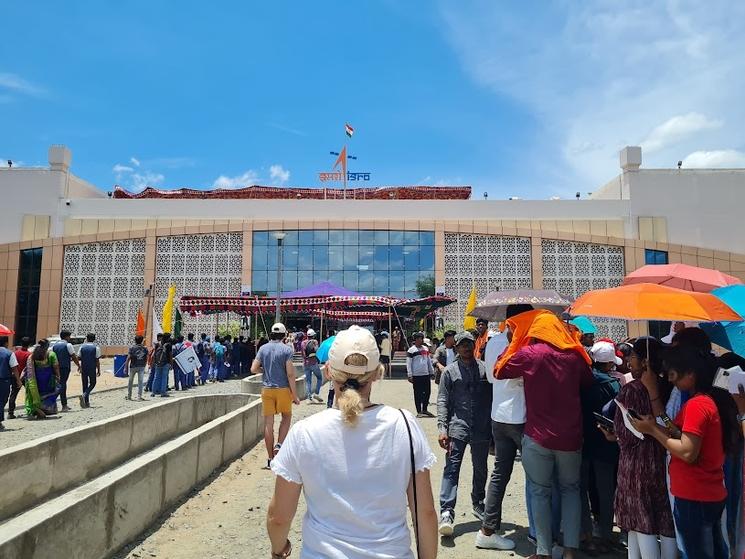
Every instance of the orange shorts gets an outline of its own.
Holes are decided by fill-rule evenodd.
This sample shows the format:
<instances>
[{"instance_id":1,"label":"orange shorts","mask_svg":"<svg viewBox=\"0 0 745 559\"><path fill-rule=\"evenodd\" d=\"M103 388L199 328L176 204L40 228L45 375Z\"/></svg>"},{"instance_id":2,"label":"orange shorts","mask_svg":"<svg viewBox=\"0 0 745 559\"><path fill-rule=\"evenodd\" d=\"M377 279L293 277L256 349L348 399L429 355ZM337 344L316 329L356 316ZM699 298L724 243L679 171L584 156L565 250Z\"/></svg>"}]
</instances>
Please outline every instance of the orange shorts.
<instances>
[{"instance_id":1,"label":"orange shorts","mask_svg":"<svg viewBox=\"0 0 745 559\"><path fill-rule=\"evenodd\" d=\"M292 394L289 388L263 388L261 393L262 405L262 416L273 416L277 414L290 414L292 410L292 403L293 401Z\"/></svg>"}]
</instances>

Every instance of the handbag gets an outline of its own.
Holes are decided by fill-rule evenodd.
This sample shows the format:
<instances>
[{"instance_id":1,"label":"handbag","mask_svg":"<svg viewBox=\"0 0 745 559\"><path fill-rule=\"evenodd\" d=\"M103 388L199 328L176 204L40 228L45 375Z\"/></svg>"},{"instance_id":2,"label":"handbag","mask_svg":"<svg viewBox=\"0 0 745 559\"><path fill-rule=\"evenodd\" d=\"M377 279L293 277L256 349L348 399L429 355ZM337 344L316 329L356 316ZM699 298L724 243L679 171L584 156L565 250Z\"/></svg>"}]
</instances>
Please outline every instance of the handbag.
<instances>
[{"instance_id":1,"label":"handbag","mask_svg":"<svg viewBox=\"0 0 745 559\"><path fill-rule=\"evenodd\" d=\"M409 441L410 459L412 481L414 502L414 527L417 555L418 559L420 556L420 549L418 531L418 503L416 482L415 475L416 472L415 467L415 461L412 435L410 426L403 410L399 409L403 417L407 429Z\"/></svg>"}]
</instances>

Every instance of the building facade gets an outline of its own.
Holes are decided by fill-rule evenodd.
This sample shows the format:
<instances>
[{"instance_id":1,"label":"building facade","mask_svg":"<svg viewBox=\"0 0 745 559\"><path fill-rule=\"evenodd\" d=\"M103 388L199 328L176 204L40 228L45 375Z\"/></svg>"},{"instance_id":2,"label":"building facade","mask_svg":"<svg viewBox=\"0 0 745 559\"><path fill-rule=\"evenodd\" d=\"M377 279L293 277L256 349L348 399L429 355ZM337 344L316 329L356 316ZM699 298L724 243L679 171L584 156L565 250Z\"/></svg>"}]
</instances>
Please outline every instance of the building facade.
<instances>
[{"instance_id":1,"label":"building facade","mask_svg":"<svg viewBox=\"0 0 745 559\"><path fill-rule=\"evenodd\" d=\"M745 204L745 170L642 170L640 148L627 148L621 152L621 174L585 200L470 200L468 187L391 187L354 193L355 199L338 199L339 190L322 199L318 189L259 188L243 192L149 191L134 197L118 189L109 196L70 172L71 152L62 146L53 146L48 169L0 168L0 185L5 207L14 210L0 225L0 322L37 339L67 328L78 334L94 331L107 354L120 351L133 337L138 309L147 309L146 289L154 287L154 307L160 310L170 284L176 284L178 295L234 296L244 292L273 295L327 280L365 294L414 297L431 288L459 300L442 313L445 324L460 325L467 297L474 285L480 297L495 289L549 288L574 298L588 290L616 286L626 274L647 263L682 262L717 269L745 279L745 224L736 214ZM638 325L609 321L600 324L604 332L616 338L638 333ZM185 331L213 331L214 317L186 317Z\"/></svg>"}]
</instances>

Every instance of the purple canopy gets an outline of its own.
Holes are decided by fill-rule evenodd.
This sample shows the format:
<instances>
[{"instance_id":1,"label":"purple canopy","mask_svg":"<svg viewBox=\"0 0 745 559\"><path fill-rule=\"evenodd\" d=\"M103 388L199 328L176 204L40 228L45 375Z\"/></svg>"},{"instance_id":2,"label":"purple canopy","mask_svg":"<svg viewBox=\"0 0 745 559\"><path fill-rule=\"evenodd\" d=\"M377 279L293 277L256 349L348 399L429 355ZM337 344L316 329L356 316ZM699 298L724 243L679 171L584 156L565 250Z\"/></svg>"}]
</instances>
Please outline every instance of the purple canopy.
<instances>
[{"instance_id":1,"label":"purple canopy","mask_svg":"<svg viewBox=\"0 0 745 559\"><path fill-rule=\"evenodd\" d=\"M328 281L324 281L304 288L289 292L285 292L282 294L282 298L299 298L312 297L335 296L365 296L361 294L336 285Z\"/></svg>"}]
</instances>

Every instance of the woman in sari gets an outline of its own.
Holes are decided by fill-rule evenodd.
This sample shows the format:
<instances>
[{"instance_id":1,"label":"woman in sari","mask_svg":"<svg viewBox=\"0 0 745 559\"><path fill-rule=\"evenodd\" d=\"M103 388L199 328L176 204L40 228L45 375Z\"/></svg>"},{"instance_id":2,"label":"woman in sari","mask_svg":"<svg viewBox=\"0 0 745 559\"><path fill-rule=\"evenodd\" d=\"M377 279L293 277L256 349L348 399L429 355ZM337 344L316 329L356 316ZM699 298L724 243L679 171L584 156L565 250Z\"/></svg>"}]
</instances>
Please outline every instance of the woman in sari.
<instances>
[{"instance_id":1,"label":"woman in sari","mask_svg":"<svg viewBox=\"0 0 745 559\"><path fill-rule=\"evenodd\" d=\"M57 413L56 399L59 393L58 386L60 382L60 373L56 354L50 350L48 340L42 339L38 343L27 362L26 373L26 400L25 405L27 416L41 418Z\"/></svg>"}]
</instances>

